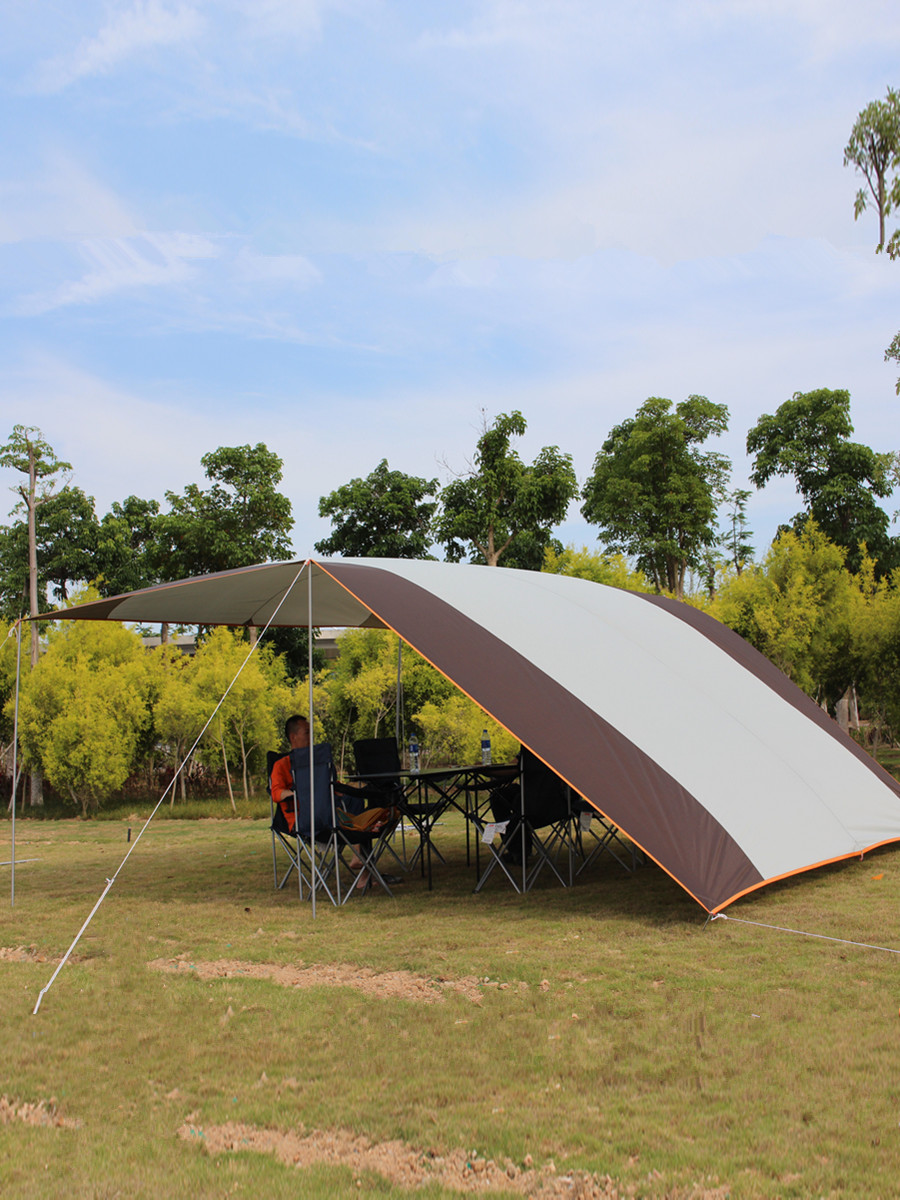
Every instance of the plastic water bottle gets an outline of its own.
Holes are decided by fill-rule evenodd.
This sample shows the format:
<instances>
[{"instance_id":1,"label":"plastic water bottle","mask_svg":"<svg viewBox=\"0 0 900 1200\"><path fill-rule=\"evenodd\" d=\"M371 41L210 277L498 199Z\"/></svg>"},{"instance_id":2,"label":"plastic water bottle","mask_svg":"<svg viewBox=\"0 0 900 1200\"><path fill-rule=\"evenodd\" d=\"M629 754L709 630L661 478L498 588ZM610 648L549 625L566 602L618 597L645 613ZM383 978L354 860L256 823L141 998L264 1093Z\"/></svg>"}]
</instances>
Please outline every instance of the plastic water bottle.
<instances>
[{"instance_id":1,"label":"plastic water bottle","mask_svg":"<svg viewBox=\"0 0 900 1200\"><path fill-rule=\"evenodd\" d=\"M412 739L409 744L409 761L411 773L418 773L420 768L420 754L419 745L416 739Z\"/></svg>"},{"instance_id":2,"label":"plastic water bottle","mask_svg":"<svg viewBox=\"0 0 900 1200\"><path fill-rule=\"evenodd\" d=\"M487 729L485 728L482 733L481 744L481 757L482 765L491 765L491 744Z\"/></svg>"}]
</instances>

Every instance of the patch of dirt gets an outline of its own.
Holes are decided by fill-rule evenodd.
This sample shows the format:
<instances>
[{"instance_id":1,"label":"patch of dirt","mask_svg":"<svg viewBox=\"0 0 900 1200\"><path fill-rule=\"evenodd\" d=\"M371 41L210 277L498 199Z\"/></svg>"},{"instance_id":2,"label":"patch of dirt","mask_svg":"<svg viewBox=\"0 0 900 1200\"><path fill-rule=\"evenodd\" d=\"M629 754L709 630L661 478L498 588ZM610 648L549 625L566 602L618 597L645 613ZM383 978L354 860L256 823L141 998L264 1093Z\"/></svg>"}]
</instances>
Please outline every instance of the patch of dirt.
<instances>
[{"instance_id":1,"label":"patch of dirt","mask_svg":"<svg viewBox=\"0 0 900 1200\"><path fill-rule=\"evenodd\" d=\"M479 1003L483 1000L482 982L474 977L455 979L434 978L402 970L379 973L369 968L345 964L297 964L285 965L237 960L192 961L188 955L180 955L174 958L152 960L148 965L152 969L196 976L202 979L233 978L237 977L267 979L286 987L306 988L317 986L333 986L352 987L371 997L409 1000L425 1003L435 1003L443 1000L448 992L453 992L474 1003Z\"/></svg>"},{"instance_id":2,"label":"patch of dirt","mask_svg":"<svg viewBox=\"0 0 900 1200\"><path fill-rule=\"evenodd\" d=\"M52 956L41 951L33 944L27 947L20 946L15 948L0 947L0 962L29 962L38 963L59 962L61 955Z\"/></svg>"},{"instance_id":3,"label":"patch of dirt","mask_svg":"<svg viewBox=\"0 0 900 1200\"><path fill-rule=\"evenodd\" d=\"M19 1122L30 1125L73 1129L81 1127L82 1121L66 1118L60 1115L55 1097L47 1101L41 1100L35 1103L11 1101L5 1094L0 1097L0 1125L4 1125Z\"/></svg>"},{"instance_id":4,"label":"patch of dirt","mask_svg":"<svg viewBox=\"0 0 900 1200\"><path fill-rule=\"evenodd\" d=\"M209 1155L248 1150L272 1154L283 1163L300 1167L323 1163L345 1166L356 1172L375 1172L401 1188L413 1189L435 1183L462 1193L510 1190L529 1196L545 1198L564 1197L580 1200L618 1200L621 1194L609 1177L600 1177L581 1172L558 1174L552 1162L539 1169L529 1166L521 1168L509 1160L500 1164L457 1149L443 1156L421 1151L398 1140L375 1144L348 1131L280 1132L238 1123L229 1123L221 1126L198 1127L185 1124L178 1129L178 1136L186 1141L198 1142Z\"/></svg>"},{"instance_id":5,"label":"patch of dirt","mask_svg":"<svg viewBox=\"0 0 900 1200\"><path fill-rule=\"evenodd\" d=\"M611 1176L583 1171L560 1172L551 1160L537 1168L528 1154L522 1167L507 1159L499 1163L459 1149L443 1155L421 1150L397 1140L376 1144L348 1131L278 1131L237 1123L199 1127L185 1122L176 1132L180 1139L200 1145L205 1152L213 1156L228 1152L251 1151L271 1154L286 1165L301 1168L323 1163L348 1167L355 1173L374 1172L394 1185L411 1190L435 1183L461 1194L510 1191L541 1200L631 1200L634 1196L655 1197L659 1200L726 1200L730 1188L707 1183L668 1189L657 1171L639 1184L619 1185Z\"/></svg>"}]
</instances>

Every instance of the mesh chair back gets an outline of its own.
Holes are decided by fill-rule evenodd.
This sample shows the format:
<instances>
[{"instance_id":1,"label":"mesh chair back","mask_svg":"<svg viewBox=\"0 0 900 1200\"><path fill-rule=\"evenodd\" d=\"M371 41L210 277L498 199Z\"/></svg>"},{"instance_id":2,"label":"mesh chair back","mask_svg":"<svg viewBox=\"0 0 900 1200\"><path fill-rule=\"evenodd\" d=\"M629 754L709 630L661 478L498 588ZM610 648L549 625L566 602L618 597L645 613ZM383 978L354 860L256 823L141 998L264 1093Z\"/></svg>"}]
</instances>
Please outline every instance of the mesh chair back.
<instances>
[{"instance_id":1,"label":"mesh chair back","mask_svg":"<svg viewBox=\"0 0 900 1200\"><path fill-rule=\"evenodd\" d=\"M522 747L520 761L524 802L524 814L528 823L535 829L552 824L567 817L570 812L569 788L562 779L526 748Z\"/></svg>"},{"instance_id":2,"label":"mesh chair back","mask_svg":"<svg viewBox=\"0 0 900 1200\"><path fill-rule=\"evenodd\" d=\"M370 738L354 741L354 752L358 774L362 776L377 775L392 775L399 776L401 765L397 744L394 738Z\"/></svg>"},{"instance_id":3,"label":"mesh chair back","mask_svg":"<svg viewBox=\"0 0 900 1200\"><path fill-rule=\"evenodd\" d=\"M314 831L316 839L325 838L330 832L334 823L332 800L333 765L331 748L328 743L317 743L313 748L313 807ZM292 749L290 753L292 772L297 803L299 833L306 839L313 831L310 827L310 747Z\"/></svg>"}]
</instances>

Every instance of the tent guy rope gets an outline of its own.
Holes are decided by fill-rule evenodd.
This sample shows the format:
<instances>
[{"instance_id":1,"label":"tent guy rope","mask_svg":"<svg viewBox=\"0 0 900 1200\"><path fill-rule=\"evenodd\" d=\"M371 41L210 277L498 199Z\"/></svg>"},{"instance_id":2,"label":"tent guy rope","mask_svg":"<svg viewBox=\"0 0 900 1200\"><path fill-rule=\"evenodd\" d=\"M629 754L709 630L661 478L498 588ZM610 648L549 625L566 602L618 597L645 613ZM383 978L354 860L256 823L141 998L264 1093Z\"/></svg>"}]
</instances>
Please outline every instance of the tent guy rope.
<instances>
[{"instance_id":1,"label":"tent guy rope","mask_svg":"<svg viewBox=\"0 0 900 1200\"><path fill-rule=\"evenodd\" d=\"M48 982L40 991L32 1015L37 1015L43 999L72 953L139 842L159 809L163 801L172 789L216 715L221 708L247 664L255 653L259 645L303 571L305 566L301 565L259 637L246 656L177 770L134 840L112 877L107 879L105 888Z\"/></svg>"},{"instance_id":2,"label":"tent guy rope","mask_svg":"<svg viewBox=\"0 0 900 1200\"><path fill-rule=\"evenodd\" d=\"M724 913L716 913L710 915L710 922L721 919L769 929L775 931L789 933L801 936L830 941L845 945L882 951L900 956L900 950L871 944L854 941L806 931L802 931L786 927L782 927L738 918L731 917Z\"/></svg>"}]
</instances>

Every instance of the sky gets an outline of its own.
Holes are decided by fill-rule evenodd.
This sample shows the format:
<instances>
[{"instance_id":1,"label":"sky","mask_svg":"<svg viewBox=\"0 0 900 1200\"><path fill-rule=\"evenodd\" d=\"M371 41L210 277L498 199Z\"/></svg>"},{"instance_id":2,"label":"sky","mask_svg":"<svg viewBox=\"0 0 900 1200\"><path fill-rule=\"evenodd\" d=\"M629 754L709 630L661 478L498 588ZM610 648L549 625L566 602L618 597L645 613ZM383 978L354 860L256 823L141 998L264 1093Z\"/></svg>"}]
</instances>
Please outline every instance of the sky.
<instances>
[{"instance_id":1,"label":"sky","mask_svg":"<svg viewBox=\"0 0 900 1200\"><path fill-rule=\"evenodd\" d=\"M318 514L318 498L388 459L391 468L444 482L467 469L484 421L518 408L529 425L517 448L528 462L547 444L572 454L580 484L609 432L650 396L704 395L730 409L730 431L711 446L731 456L734 487L748 487L747 429L799 390L849 388L856 439L882 451L900 449L897 367L882 358L900 324L900 265L875 254L876 215L852 216L859 180L842 155L858 111L899 82L900 10L892 0L138 0L0 0L0 122L0 440L17 424L37 426L102 514L128 495L159 499L203 478L200 456L220 446L264 442L285 460L281 488L293 501L295 553L304 558L331 528ZM758 553L800 506L790 480L754 492L747 510ZM598 545L575 503L559 533L565 543Z\"/></svg>"}]
</instances>

